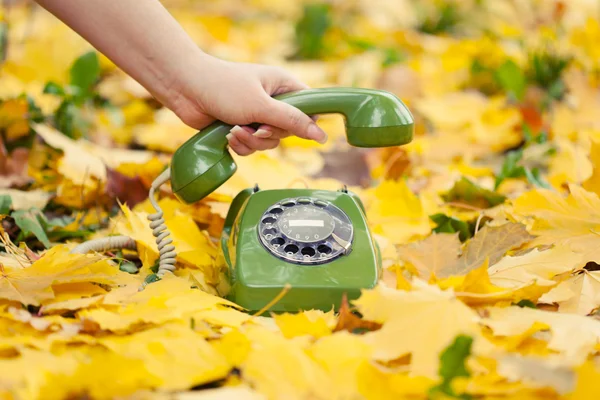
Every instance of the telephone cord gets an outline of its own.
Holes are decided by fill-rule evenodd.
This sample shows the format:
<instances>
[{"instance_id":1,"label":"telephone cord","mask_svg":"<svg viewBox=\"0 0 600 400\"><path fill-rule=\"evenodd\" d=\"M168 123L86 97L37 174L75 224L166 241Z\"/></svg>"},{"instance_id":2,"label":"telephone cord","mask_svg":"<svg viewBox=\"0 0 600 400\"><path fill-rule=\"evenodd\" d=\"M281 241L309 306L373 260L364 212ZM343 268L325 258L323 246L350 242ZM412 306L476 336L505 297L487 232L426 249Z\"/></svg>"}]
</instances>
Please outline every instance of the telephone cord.
<instances>
[{"instance_id":1,"label":"telephone cord","mask_svg":"<svg viewBox=\"0 0 600 400\"><path fill-rule=\"evenodd\" d=\"M159 251L159 263L156 275L161 278L168 272L175 272L176 255L175 248L172 244L173 240L169 236L171 234L166 225L163 212L155 198L154 194L156 190L170 178L170 169L167 169L154 180L151 186L149 194L149 199L156 212L147 216L150 221L150 228L154 230L152 232L156 239L156 243Z\"/></svg>"},{"instance_id":2,"label":"telephone cord","mask_svg":"<svg viewBox=\"0 0 600 400\"><path fill-rule=\"evenodd\" d=\"M84 254L91 251L100 252L117 249L127 249L136 250L137 246L135 240L127 236L112 236L108 237L90 240L80 244L71 250L71 253L78 254Z\"/></svg>"},{"instance_id":3,"label":"telephone cord","mask_svg":"<svg viewBox=\"0 0 600 400\"><path fill-rule=\"evenodd\" d=\"M174 272L175 268L176 256L175 248L172 244L169 231L166 225L163 212L155 198L155 193L160 186L170 179L170 170L167 169L152 182L149 194L149 200L156 212L148 215L149 224L156 241L159 253L159 261L156 276L161 279L168 272ZM113 236L109 237L90 240L80 244L70 251L71 253L80 254L84 254L92 251L99 252L116 249L137 249L136 243L133 238L126 236Z\"/></svg>"}]
</instances>

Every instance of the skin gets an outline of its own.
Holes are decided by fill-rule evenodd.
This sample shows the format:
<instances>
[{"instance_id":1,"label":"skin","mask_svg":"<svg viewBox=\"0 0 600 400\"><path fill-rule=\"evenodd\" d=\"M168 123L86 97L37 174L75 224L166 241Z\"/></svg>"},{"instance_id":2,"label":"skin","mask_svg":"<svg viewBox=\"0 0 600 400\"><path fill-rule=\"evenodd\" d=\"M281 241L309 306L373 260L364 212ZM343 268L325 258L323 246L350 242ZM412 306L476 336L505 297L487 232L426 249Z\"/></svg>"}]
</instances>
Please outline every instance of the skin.
<instances>
[{"instance_id":1,"label":"skin","mask_svg":"<svg viewBox=\"0 0 600 400\"><path fill-rule=\"evenodd\" d=\"M159 0L36 0L39 4L65 23L147 89L157 100L170 109L186 124L199 130L218 119L234 126L228 137L230 148L240 155L248 155L257 150L273 149L279 145L280 139L292 134L299 137L324 143L328 137L315 123L313 119L290 105L274 100L271 96L308 87L282 68L255 64L230 62L218 59L203 52L162 5ZM262 124L257 131L245 125L252 123Z\"/></svg>"}]
</instances>

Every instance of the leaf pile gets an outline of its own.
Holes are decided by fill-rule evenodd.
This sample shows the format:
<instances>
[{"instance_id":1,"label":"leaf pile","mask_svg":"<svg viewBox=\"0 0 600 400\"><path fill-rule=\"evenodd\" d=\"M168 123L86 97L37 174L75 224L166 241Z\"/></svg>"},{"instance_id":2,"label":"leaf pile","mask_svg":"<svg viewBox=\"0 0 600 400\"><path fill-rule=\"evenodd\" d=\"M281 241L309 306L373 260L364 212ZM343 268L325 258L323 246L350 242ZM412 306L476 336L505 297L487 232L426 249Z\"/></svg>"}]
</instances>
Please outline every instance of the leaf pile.
<instances>
[{"instance_id":1,"label":"leaf pile","mask_svg":"<svg viewBox=\"0 0 600 400\"><path fill-rule=\"evenodd\" d=\"M236 61L280 64L312 87L350 86L383 88L400 96L416 117L415 140L402 148L358 150L348 147L341 116L322 116L318 122L331 138L325 146L290 136L279 148L237 159L238 173L205 200L189 206L176 201L167 185L158 196L177 251L177 271L139 291L143 281L156 272L158 250L146 217L154 211L147 198L151 182L166 168L175 149L195 133L110 62L40 8L27 1L4 1L0 18L0 397L8 399L485 399L600 399L600 164L599 81L600 5L586 1L387 0L342 2L306 1L163 1L203 50ZM304 186L335 191L345 184L363 199L371 228L381 248L384 270L382 281L355 301L345 301L339 313L308 310L295 314L253 316L220 296L228 287L216 244L230 203L238 192L257 184L264 190ZM138 249L83 255L69 253L80 241L122 234L133 238Z\"/></svg>"}]
</instances>

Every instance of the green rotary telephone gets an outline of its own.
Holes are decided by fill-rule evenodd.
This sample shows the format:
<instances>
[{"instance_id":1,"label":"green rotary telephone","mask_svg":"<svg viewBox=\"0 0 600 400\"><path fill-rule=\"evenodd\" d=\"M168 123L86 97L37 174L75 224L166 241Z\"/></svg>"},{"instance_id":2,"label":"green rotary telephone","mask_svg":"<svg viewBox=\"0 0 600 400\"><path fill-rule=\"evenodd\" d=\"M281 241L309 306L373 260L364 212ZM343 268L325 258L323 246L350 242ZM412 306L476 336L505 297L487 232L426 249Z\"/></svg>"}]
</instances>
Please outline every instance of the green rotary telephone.
<instances>
[{"instance_id":1,"label":"green rotary telephone","mask_svg":"<svg viewBox=\"0 0 600 400\"><path fill-rule=\"evenodd\" d=\"M378 247L369 229L363 204L356 195L343 188L337 191L299 189L261 190L256 187L244 190L234 198L226 218L220 242L220 261L228 273L229 283L226 297L249 311L255 311L267 308L274 312L291 312L310 309L330 310L339 306L344 293L350 299L358 298L361 290L374 287L381 276L381 259ZM386 147L403 145L412 141L414 124L411 113L399 98L386 91L354 88L321 88L287 93L274 97L299 109L308 115L329 114L343 114L348 144L357 147ZM174 194L181 201L188 204L200 201L227 181L236 172L236 165L228 150L226 135L232 127L222 122L217 121L199 132L180 147L173 156L170 167L154 181L150 190L150 200L158 212L149 216L159 251L159 267L155 280L175 269L176 253L154 194L158 187L170 179ZM110 247L133 245L125 238L113 238ZM110 246L86 246L85 242L77 251L81 252ZM287 287L288 292L273 304L272 300Z\"/></svg>"}]
</instances>

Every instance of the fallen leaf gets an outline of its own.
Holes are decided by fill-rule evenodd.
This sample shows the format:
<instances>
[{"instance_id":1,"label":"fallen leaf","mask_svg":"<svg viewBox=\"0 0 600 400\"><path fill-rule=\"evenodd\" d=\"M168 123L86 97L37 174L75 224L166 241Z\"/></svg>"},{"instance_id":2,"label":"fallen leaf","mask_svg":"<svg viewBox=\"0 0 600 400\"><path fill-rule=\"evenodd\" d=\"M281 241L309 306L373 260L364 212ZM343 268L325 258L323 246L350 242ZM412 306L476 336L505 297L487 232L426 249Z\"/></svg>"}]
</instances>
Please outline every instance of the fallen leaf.
<instances>
[{"instance_id":1,"label":"fallen leaf","mask_svg":"<svg viewBox=\"0 0 600 400\"><path fill-rule=\"evenodd\" d=\"M463 177L458 181L456 182L450 191L442 196L446 202L465 204L482 209L493 207L503 203L507 197L477 185L465 177Z\"/></svg>"},{"instance_id":2,"label":"fallen leaf","mask_svg":"<svg viewBox=\"0 0 600 400\"><path fill-rule=\"evenodd\" d=\"M11 142L29 134L29 123L28 119L29 109L27 99L23 97L23 98L12 99L6 100L0 103L0 130L4 130L6 133L6 138L8 142Z\"/></svg>"},{"instance_id":3,"label":"fallen leaf","mask_svg":"<svg viewBox=\"0 0 600 400\"><path fill-rule=\"evenodd\" d=\"M562 313L568 313L582 315L588 315L600 306L600 271L589 272L583 269L580 274L575 274L568 279L562 282L555 288L540 298L540 302L551 304L558 304L558 311Z\"/></svg>"},{"instance_id":4,"label":"fallen leaf","mask_svg":"<svg viewBox=\"0 0 600 400\"><path fill-rule=\"evenodd\" d=\"M312 345L307 351L311 358L315 360L325 371L332 385L332 392L329 394L330 398L356 398L360 396L359 387L359 382L361 378L359 374L359 368L364 364L368 362L372 350L370 346L363 341L361 336L354 335L348 332L342 331L321 338Z\"/></svg>"},{"instance_id":5,"label":"fallen leaf","mask_svg":"<svg viewBox=\"0 0 600 400\"><path fill-rule=\"evenodd\" d=\"M336 332L344 330L353 333L362 333L366 331L373 331L381 328L381 324L363 319L352 313L345 293L342 298L342 301L338 312L339 314L337 323L333 331Z\"/></svg>"},{"instance_id":6,"label":"fallen leaf","mask_svg":"<svg viewBox=\"0 0 600 400\"><path fill-rule=\"evenodd\" d=\"M131 280L130 275L119 271L116 267L109 264L107 260L96 256L89 256L81 254L70 254L68 249L64 246L59 245L52 248L41 258L28 267L18 267L0 266L2 273L0 277L0 298L17 301L27 305L39 305L41 301L54 298L52 285L79 282L93 282L105 284L115 284L119 282L123 283Z\"/></svg>"},{"instance_id":7,"label":"fallen leaf","mask_svg":"<svg viewBox=\"0 0 600 400\"><path fill-rule=\"evenodd\" d=\"M285 398L291 400L309 398L327 398L332 389L332 384L328 378L323 367L305 353L302 345L298 342L287 341L279 334L272 332L260 327L254 327L248 326L244 332L253 344L249 353L240 368L245 380L258 390L269 398ZM269 367L277 364L277 368Z\"/></svg>"},{"instance_id":8,"label":"fallen leaf","mask_svg":"<svg viewBox=\"0 0 600 400\"><path fill-rule=\"evenodd\" d=\"M580 253L583 262L593 261L600 262L600 255L597 250L600 246L600 199L596 193L589 192L577 185L569 185L570 193L567 198L558 193L545 189L539 189L527 193L514 200L514 212L524 217L531 217L535 220L529 232L538 237L531 241L530 246L562 244L568 246L573 252Z\"/></svg>"},{"instance_id":9,"label":"fallen leaf","mask_svg":"<svg viewBox=\"0 0 600 400\"><path fill-rule=\"evenodd\" d=\"M9 196L12 200L11 209L16 210L27 210L34 208L42 210L45 208L52 196L51 194L41 189L28 191L23 191L15 189L0 189L0 196Z\"/></svg>"},{"instance_id":10,"label":"fallen leaf","mask_svg":"<svg viewBox=\"0 0 600 400\"><path fill-rule=\"evenodd\" d=\"M457 234L437 233L433 233L422 241L405 245L398 249L398 254L399 258L407 262L416 269L417 275L426 280L444 274L443 271L450 267L455 263L460 250L461 245Z\"/></svg>"},{"instance_id":11,"label":"fallen leaf","mask_svg":"<svg viewBox=\"0 0 600 400\"><path fill-rule=\"evenodd\" d=\"M498 360L498 373L506 377L511 381L521 381L532 386L542 388L551 388L559 394L563 395L569 392L573 389L575 381L575 377L572 371L567 367L540 357L527 357L519 355L503 355Z\"/></svg>"},{"instance_id":12,"label":"fallen leaf","mask_svg":"<svg viewBox=\"0 0 600 400\"><path fill-rule=\"evenodd\" d=\"M393 290L379 285L376 289L365 291L361 297L354 302L364 319L382 324L382 329L365 334L365 342L373 346L373 358L382 361L391 361L407 354L411 355L410 371L416 375L435 378L438 371L440 354L454 339L457 335L464 334L475 338L475 349L486 339L480 338L478 325L479 317L475 312L461 302L450 292L445 292L436 287L423 285L408 292Z\"/></svg>"},{"instance_id":13,"label":"fallen leaf","mask_svg":"<svg viewBox=\"0 0 600 400\"><path fill-rule=\"evenodd\" d=\"M281 330L284 337L289 338L299 336L308 335L317 338L331 334L332 329L336 322L332 311L329 314L316 310L293 314L288 313L273 315L274 320Z\"/></svg>"},{"instance_id":14,"label":"fallen leaf","mask_svg":"<svg viewBox=\"0 0 600 400\"><path fill-rule=\"evenodd\" d=\"M107 180L105 188L105 192L110 198L118 200L121 203L132 207L145 200L148 196L148 190L139 177L128 177L113 169L107 167Z\"/></svg>"},{"instance_id":15,"label":"fallen leaf","mask_svg":"<svg viewBox=\"0 0 600 400\"><path fill-rule=\"evenodd\" d=\"M87 151L75 141L69 138L58 131L47 125L39 124L33 124L32 126L36 133L42 137L46 143L54 148L62 150L64 154L58 165L58 171L77 185L84 185L90 178L95 178L102 182L106 181L106 169L104 164L100 158Z\"/></svg>"},{"instance_id":16,"label":"fallen leaf","mask_svg":"<svg viewBox=\"0 0 600 400\"><path fill-rule=\"evenodd\" d=\"M584 362L588 355L595 351L596 345L600 337L600 321L578 315L558 313L527 308L513 307L487 309L488 316L481 323L491 328L495 336L511 336L518 335L526 331L536 322L546 325L550 331L550 336L547 340L547 347L556 352L547 356L548 360L553 359L565 366L577 366Z\"/></svg>"},{"instance_id":17,"label":"fallen leaf","mask_svg":"<svg viewBox=\"0 0 600 400\"><path fill-rule=\"evenodd\" d=\"M376 234L380 234L387 237L395 244L405 243L411 239L421 237L430 233L431 229L429 220L423 209L422 201L410 189L404 180L392 181L388 180L383 182L375 188L367 191L365 205L369 219L369 223Z\"/></svg>"},{"instance_id":18,"label":"fallen leaf","mask_svg":"<svg viewBox=\"0 0 600 400\"><path fill-rule=\"evenodd\" d=\"M199 391L177 393L173 395L172 400L236 400L240 399L249 400L267 400L267 397L248 386L244 385L230 387L226 386L213 389L207 389Z\"/></svg>"},{"instance_id":19,"label":"fallen leaf","mask_svg":"<svg viewBox=\"0 0 600 400\"><path fill-rule=\"evenodd\" d=\"M479 231L475 235L467 244L461 256L455 263L439 273L438 277L443 278L455 275L463 275L478 267L489 257L489 265L495 264L507 251L520 246L532 239L532 237L527 231L524 225L516 223L508 223L498 226L492 226L486 225Z\"/></svg>"},{"instance_id":20,"label":"fallen leaf","mask_svg":"<svg viewBox=\"0 0 600 400\"><path fill-rule=\"evenodd\" d=\"M29 150L25 148L18 148L12 151L9 158L9 154L5 151L1 137L0 140L0 177L3 177L0 181L0 188L19 187L31 182L32 178L27 173L27 165L29 157Z\"/></svg>"},{"instance_id":21,"label":"fallen leaf","mask_svg":"<svg viewBox=\"0 0 600 400\"><path fill-rule=\"evenodd\" d=\"M600 379L600 370L594 361L587 361L576 369L576 382L574 390L566 397L569 399L576 400L596 400L600 395L600 388L598 384L598 379Z\"/></svg>"},{"instance_id":22,"label":"fallen leaf","mask_svg":"<svg viewBox=\"0 0 600 400\"><path fill-rule=\"evenodd\" d=\"M593 167L592 175L588 179L582 183L582 187L588 191L593 192L600 195L600 138L592 139L590 153L590 161Z\"/></svg>"}]
</instances>

